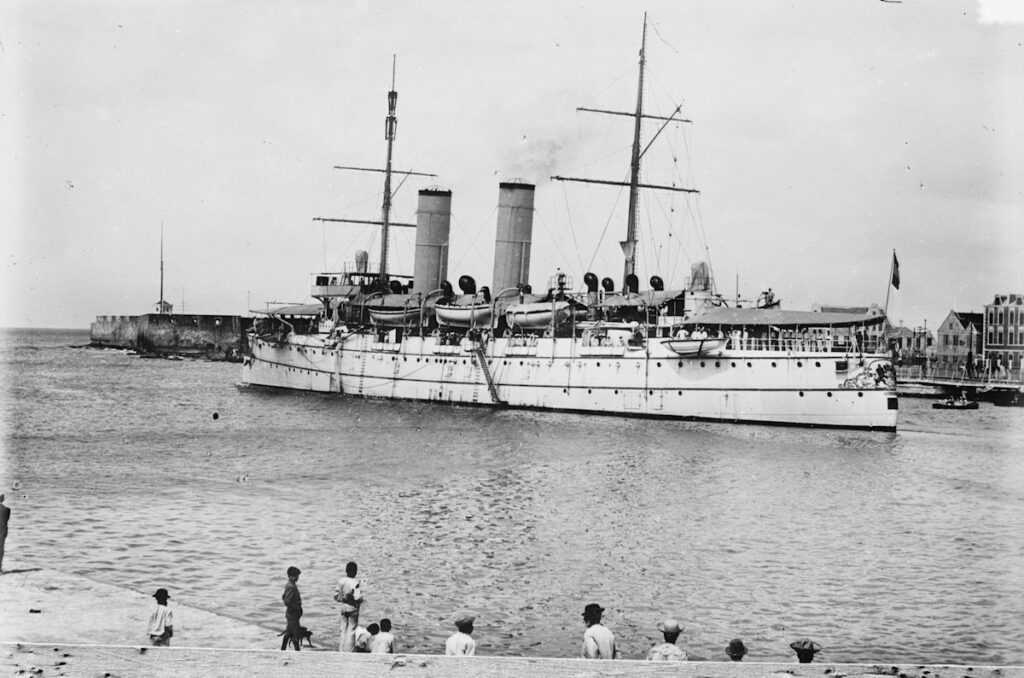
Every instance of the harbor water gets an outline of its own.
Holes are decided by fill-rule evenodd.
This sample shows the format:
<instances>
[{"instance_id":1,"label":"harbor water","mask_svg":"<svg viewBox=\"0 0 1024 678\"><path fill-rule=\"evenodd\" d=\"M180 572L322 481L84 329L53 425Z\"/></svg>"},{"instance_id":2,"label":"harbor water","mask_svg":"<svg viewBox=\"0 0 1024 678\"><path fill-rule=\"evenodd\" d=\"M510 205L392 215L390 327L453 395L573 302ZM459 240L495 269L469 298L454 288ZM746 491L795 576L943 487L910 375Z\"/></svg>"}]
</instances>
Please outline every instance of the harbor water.
<instances>
[{"instance_id":1,"label":"harbor water","mask_svg":"<svg viewBox=\"0 0 1024 678\"><path fill-rule=\"evenodd\" d=\"M898 433L882 433L649 420L380 401L239 387L238 364L144 359L126 352L86 348L88 331L6 330L1 334L3 449L0 486L12 511L7 558L47 566L145 592L167 587L175 604L205 609L268 627L267 648L276 648L285 623L281 597L288 565L302 568L299 586L314 645L337 647L339 614L331 592L347 561L356 560L366 581L362 624L390 617L402 652L440 653L457 613L475 613L478 654L572 657L579 654L584 604L598 602L626 657L640 658L659 637L656 622L671 615L686 627L678 643L694 658L722 660L730 638L741 637L749 649L748 661L792 661L789 642L808 636L823 646L822 662L1024 664L1024 410L983 404L978 411L933 411L928 400L902 399ZM176 612L176 624L189 625L187 607Z\"/></svg>"}]
</instances>

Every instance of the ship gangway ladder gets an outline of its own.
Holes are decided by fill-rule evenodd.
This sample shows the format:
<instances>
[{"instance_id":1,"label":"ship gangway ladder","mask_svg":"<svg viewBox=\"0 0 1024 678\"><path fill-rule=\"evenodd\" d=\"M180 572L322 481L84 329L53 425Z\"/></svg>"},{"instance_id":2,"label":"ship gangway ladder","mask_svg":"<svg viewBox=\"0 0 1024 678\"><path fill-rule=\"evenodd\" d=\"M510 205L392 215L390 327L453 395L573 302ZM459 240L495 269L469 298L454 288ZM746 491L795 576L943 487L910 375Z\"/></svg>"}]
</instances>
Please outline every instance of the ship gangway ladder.
<instances>
[{"instance_id":1,"label":"ship gangway ladder","mask_svg":"<svg viewBox=\"0 0 1024 678\"><path fill-rule=\"evenodd\" d=\"M487 383L492 400L495 404L502 405L507 405L499 396L495 383L489 369L485 353L482 344L476 343L472 351Z\"/></svg>"}]
</instances>

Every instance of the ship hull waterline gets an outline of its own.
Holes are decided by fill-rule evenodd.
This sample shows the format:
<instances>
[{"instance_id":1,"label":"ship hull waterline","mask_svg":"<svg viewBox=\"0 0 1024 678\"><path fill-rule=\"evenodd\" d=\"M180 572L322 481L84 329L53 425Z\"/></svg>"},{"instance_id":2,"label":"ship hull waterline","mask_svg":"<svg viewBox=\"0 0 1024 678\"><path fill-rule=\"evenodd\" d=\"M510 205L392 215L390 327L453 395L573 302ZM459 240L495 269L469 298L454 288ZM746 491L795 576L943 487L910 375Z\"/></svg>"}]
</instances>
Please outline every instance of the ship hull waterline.
<instances>
[{"instance_id":1,"label":"ship hull waterline","mask_svg":"<svg viewBox=\"0 0 1024 678\"><path fill-rule=\"evenodd\" d=\"M399 343L379 342L372 335L351 335L337 347L315 347L257 342L243 365L243 384L376 398L639 417L890 431L896 430L898 403L895 388L879 387L842 379L849 356L839 353L724 350L720 356L680 357L651 343L647 349L622 346L582 347L571 339L536 338L530 345L515 345L515 339L494 339L481 354L474 344L442 345L433 337L409 337ZM889 364L886 355L863 355L865 364ZM480 363L482 354L491 378L493 393Z\"/></svg>"}]
</instances>

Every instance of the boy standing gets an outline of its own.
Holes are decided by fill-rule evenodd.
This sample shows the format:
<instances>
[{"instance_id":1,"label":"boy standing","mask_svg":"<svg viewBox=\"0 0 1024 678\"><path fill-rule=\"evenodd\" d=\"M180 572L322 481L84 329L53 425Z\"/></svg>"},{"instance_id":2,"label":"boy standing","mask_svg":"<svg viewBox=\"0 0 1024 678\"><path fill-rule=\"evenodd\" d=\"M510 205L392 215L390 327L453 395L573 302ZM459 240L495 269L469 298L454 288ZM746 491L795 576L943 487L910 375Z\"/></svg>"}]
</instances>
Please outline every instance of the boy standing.
<instances>
[{"instance_id":1,"label":"boy standing","mask_svg":"<svg viewBox=\"0 0 1024 678\"><path fill-rule=\"evenodd\" d=\"M157 600L150 614L147 630L152 646L169 646L170 639L173 635L173 619L172 612L167 605L169 594L166 588L159 588L153 596Z\"/></svg>"}]
</instances>

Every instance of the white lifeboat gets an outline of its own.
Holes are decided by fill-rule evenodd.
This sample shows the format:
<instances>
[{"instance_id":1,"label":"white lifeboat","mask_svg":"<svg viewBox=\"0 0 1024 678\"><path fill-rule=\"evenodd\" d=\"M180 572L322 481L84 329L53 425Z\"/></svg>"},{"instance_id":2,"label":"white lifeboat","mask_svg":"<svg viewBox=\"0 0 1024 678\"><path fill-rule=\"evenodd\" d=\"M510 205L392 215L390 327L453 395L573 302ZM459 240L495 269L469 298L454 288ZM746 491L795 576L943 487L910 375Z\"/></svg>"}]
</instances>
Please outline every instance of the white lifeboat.
<instances>
[{"instance_id":1,"label":"white lifeboat","mask_svg":"<svg viewBox=\"0 0 1024 678\"><path fill-rule=\"evenodd\" d=\"M509 306L506 312L506 318L510 327L516 327L524 329L542 329L551 325L553 321L557 324L569 318L571 311L570 304L565 301L556 301L554 302L544 302L522 303Z\"/></svg>"}]
</instances>

